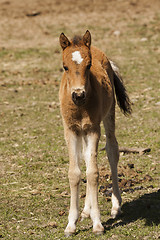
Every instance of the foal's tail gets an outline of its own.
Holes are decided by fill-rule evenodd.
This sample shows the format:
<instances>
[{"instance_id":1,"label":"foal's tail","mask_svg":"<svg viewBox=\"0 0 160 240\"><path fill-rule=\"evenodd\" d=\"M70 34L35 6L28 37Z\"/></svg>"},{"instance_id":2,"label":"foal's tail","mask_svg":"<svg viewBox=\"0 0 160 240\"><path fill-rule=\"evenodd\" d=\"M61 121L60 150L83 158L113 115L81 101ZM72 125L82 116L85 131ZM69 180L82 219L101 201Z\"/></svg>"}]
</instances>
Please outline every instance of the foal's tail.
<instances>
[{"instance_id":1,"label":"foal's tail","mask_svg":"<svg viewBox=\"0 0 160 240\"><path fill-rule=\"evenodd\" d=\"M121 76L120 77L119 69L115 64L114 62L110 61L110 63L112 67L114 74L114 84L116 96L117 101L118 105L119 106L121 110L124 114L125 115L131 114L132 110L131 107L131 103L125 87Z\"/></svg>"}]
</instances>

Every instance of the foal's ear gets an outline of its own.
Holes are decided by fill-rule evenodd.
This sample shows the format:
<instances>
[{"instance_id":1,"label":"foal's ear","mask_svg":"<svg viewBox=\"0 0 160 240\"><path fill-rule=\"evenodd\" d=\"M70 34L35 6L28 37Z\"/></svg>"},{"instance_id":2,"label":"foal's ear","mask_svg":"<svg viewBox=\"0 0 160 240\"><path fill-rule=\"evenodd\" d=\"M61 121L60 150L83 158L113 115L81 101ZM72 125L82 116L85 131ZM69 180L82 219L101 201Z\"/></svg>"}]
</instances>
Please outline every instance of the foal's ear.
<instances>
[{"instance_id":1,"label":"foal's ear","mask_svg":"<svg viewBox=\"0 0 160 240\"><path fill-rule=\"evenodd\" d=\"M68 39L64 34L65 33L61 33L60 38L59 37L60 44L63 50L70 45L70 41Z\"/></svg>"},{"instance_id":2,"label":"foal's ear","mask_svg":"<svg viewBox=\"0 0 160 240\"><path fill-rule=\"evenodd\" d=\"M85 45L89 48L90 48L91 44L91 35L89 31L87 30L83 37L83 41Z\"/></svg>"}]
</instances>

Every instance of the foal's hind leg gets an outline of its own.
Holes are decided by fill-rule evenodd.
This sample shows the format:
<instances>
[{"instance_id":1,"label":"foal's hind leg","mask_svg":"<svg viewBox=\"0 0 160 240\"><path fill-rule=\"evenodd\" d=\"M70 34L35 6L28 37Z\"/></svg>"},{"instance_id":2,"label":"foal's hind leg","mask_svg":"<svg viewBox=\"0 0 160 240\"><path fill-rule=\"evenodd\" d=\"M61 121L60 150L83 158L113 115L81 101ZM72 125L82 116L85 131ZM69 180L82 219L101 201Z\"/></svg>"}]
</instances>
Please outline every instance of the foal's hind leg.
<instances>
[{"instance_id":1,"label":"foal's hind leg","mask_svg":"<svg viewBox=\"0 0 160 240\"><path fill-rule=\"evenodd\" d=\"M115 135L115 114L113 109L112 108L112 113L105 118L103 122L105 128L106 136L106 150L108 157L111 169L112 177L113 188L112 199L112 205L111 216L114 218L121 214L121 198L118 184L117 167L119 159L119 153L118 144Z\"/></svg>"},{"instance_id":2,"label":"foal's hind leg","mask_svg":"<svg viewBox=\"0 0 160 240\"><path fill-rule=\"evenodd\" d=\"M90 216L91 207L90 194L88 183L87 182L86 192L85 205L83 210L81 214L81 220L82 222L84 218L89 218Z\"/></svg>"}]
</instances>

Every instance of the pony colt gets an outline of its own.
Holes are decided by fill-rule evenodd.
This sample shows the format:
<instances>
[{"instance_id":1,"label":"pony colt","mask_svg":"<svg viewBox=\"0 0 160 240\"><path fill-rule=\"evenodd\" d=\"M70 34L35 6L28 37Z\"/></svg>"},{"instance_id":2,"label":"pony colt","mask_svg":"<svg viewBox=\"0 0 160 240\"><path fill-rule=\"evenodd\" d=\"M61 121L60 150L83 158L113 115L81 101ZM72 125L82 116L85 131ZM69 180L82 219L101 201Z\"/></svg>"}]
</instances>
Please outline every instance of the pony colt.
<instances>
[{"instance_id":1,"label":"pony colt","mask_svg":"<svg viewBox=\"0 0 160 240\"><path fill-rule=\"evenodd\" d=\"M113 186L111 214L113 218L117 217L121 212L121 198L118 185L117 168L119 157L119 153L118 144L115 135L115 94L119 106L123 113L126 115L131 113L131 104L117 66L111 61L97 48L91 45L91 33L87 30L83 37L76 36L70 41L62 32L60 36L60 42L63 52L63 61L64 73L62 77L59 93L60 106L64 129L64 133L69 155L69 170L68 174L71 194L69 215L68 218L68 224L65 230L65 235L69 236L75 233L76 229L76 225L79 215L79 188L81 176L80 163L81 158L84 158L86 165L86 173L87 181L85 205L81 215L82 219L87 217L91 217L93 224L93 233L100 234L104 232L104 228L101 223L98 202L98 177L99 175L97 163L97 152L100 135L100 123L103 121L106 137L106 150L111 169Z\"/></svg>"}]
</instances>

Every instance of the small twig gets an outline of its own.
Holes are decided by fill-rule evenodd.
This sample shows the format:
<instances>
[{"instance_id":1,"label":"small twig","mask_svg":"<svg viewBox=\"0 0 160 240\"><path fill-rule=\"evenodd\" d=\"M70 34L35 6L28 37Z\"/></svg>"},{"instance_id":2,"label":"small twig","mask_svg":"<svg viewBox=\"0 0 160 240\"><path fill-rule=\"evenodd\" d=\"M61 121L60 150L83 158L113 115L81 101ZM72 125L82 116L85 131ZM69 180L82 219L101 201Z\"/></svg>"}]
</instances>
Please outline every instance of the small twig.
<instances>
[{"instance_id":1,"label":"small twig","mask_svg":"<svg viewBox=\"0 0 160 240\"><path fill-rule=\"evenodd\" d=\"M119 147L119 152L128 153L139 153L141 156L143 154L151 151L151 148L131 148L123 147ZM100 151L104 151L105 150L105 146L104 148L100 149Z\"/></svg>"},{"instance_id":2,"label":"small twig","mask_svg":"<svg viewBox=\"0 0 160 240\"><path fill-rule=\"evenodd\" d=\"M33 12L29 13L26 13L26 16L29 17L33 17L37 16L41 14L41 12Z\"/></svg>"},{"instance_id":3,"label":"small twig","mask_svg":"<svg viewBox=\"0 0 160 240\"><path fill-rule=\"evenodd\" d=\"M152 150L149 148L133 148L119 147L119 152L130 153L139 153L141 155L147 152L150 152Z\"/></svg>"}]
</instances>

